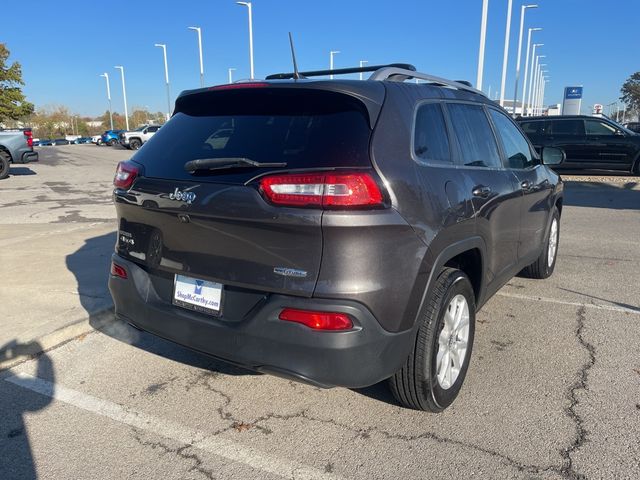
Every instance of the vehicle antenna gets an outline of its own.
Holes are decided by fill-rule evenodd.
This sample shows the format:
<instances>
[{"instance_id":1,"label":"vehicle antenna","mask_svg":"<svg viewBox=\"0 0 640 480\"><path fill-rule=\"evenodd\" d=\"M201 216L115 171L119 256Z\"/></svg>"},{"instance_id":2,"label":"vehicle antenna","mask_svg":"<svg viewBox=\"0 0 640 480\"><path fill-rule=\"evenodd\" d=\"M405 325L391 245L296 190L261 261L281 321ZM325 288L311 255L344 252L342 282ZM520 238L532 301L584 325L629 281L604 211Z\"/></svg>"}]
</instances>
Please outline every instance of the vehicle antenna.
<instances>
[{"instance_id":1,"label":"vehicle antenna","mask_svg":"<svg viewBox=\"0 0 640 480\"><path fill-rule=\"evenodd\" d=\"M302 78L299 73L298 70L296 58L295 53L293 40L291 32L288 33L289 37L290 45L292 57L294 73L293 77L294 79L298 79Z\"/></svg>"}]
</instances>

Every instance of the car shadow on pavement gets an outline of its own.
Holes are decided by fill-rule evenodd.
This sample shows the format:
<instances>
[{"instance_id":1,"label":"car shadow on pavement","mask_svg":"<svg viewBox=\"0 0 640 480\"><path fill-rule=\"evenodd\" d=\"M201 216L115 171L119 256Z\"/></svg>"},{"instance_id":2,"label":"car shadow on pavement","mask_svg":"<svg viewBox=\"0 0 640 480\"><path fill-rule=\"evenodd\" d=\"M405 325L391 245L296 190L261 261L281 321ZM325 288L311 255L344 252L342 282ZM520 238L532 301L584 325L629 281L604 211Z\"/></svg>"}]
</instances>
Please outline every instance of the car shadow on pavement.
<instances>
[{"instance_id":1,"label":"car shadow on pavement","mask_svg":"<svg viewBox=\"0 0 640 480\"><path fill-rule=\"evenodd\" d=\"M388 384L387 380L383 380L383 381L368 387L354 389L350 389L354 392L378 401L388 404L388 405L402 407L402 406L395 398L392 393Z\"/></svg>"},{"instance_id":2,"label":"car shadow on pavement","mask_svg":"<svg viewBox=\"0 0 640 480\"><path fill-rule=\"evenodd\" d=\"M116 240L116 232L87 239L79 249L67 256L66 265L76 278L78 292L81 304L89 318L89 324L96 330L114 339L158 356L198 368L212 370L223 374L236 375L259 374L224 362L142 331L114 317L111 298L108 288L108 280L111 258Z\"/></svg>"},{"instance_id":3,"label":"car shadow on pavement","mask_svg":"<svg viewBox=\"0 0 640 480\"><path fill-rule=\"evenodd\" d=\"M23 176L36 175L37 173L32 170L28 167L21 167L11 166L9 171L9 175L14 176Z\"/></svg>"},{"instance_id":4,"label":"car shadow on pavement","mask_svg":"<svg viewBox=\"0 0 640 480\"><path fill-rule=\"evenodd\" d=\"M640 210L640 183L631 177L628 182L618 184L587 181L566 180L564 184L565 186L565 198L564 205L583 207Z\"/></svg>"},{"instance_id":5,"label":"car shadow on pavement","mask_svg":"<svg viewBox=\"0 0 640 480\"><path fill-rule=\"evenodd\" d=\"M34 358L36 365L35 380L30 377L20 378L20 386L10 382L14 377L12 372L8 371L0 373L0 439L0 479L37 479L37 471L27 426L25 422L25 416L44 409L52 403L53 391L46 394L36 393L42 384L41 379L53 385L55 380L52 362L46 353L41 353ZM0 347L0 362L7 361L20 356L31 354L42 350L41 346L36 342L21 344L14 340ZM32 390L29 385L34 385Z\"/></svg>"}]
</instances>

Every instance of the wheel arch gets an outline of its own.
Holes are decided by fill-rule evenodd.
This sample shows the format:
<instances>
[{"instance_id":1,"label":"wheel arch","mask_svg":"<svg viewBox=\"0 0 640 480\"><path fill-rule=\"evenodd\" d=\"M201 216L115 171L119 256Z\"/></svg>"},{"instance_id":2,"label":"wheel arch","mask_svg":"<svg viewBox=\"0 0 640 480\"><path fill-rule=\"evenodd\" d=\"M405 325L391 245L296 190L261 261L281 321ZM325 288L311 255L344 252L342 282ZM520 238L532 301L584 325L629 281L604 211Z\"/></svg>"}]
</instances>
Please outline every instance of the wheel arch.
<instances>
[{"instance_id":1,"label":"wheel arch","mask_svg":"<svg viewBox=\"0 0 640 480\"><path fill-rule=\"evenodd\" d=\"M5 147L1 145L0 146L0 152L3 152L7 154L9 159L9 163L13 163L13 159L10 151Z\"/></svg>"},{"instance_id":2,"label":"wheel arch","mask_svg":"<svg viewBox=\"0 0 640 480\"><path fill-rule=\"evenodd\" d=\"M486 245L483 239L478 236L473 236L453 243L449 245L440 252L438 254L433 262L427 282L427 286L422 297L418 311L418 316L414 322L416 324L425 307L426 303L430 297L436 280L443 268L448 267L452 267L460 269L469 277L474 291L477 309L484 303L483 299L485 292L484 276L485 270Z\"/></svg>"}]
</instances>

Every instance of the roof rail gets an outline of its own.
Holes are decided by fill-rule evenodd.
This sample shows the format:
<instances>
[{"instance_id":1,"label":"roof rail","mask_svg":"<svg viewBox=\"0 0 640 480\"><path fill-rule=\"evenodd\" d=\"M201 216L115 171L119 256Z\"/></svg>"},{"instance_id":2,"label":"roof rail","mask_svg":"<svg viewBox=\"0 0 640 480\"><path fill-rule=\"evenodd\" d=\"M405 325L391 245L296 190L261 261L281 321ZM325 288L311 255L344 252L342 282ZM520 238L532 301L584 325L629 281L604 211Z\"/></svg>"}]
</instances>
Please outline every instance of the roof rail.
<instances>
[{"instance_id":1,"label":"roof rail","mask_svg":"<svg viewBox=\"0 0 640 480\"><path fill-rule=\"evenodd\" d=\"M356 67L328 70L322 70L299 72L298 71L300 78L331 75L340 75L357 73L372 72L389 68L393 68L404 71L415 72L416 68L412 64L398 63L394 63L392 64L367 66L365 67ZM296 73L292 72L290 73L278 73L269 75L265 78L268 80L277 79L293 79Z\"/></svg>"},{"instance_id":2,"label":"roof rail","mask_svg":"<svg viewBox=\"0 0 640 480\"><path fill-rule=\"evenodd\" d=\"M454 81L431 75L407 69L400 68L393 66L388 66L375 71L369 78L369 80L380 81L388 80L391 81L403 81L407 79L412 78L424 80L430 83L454 88L467 91L484 96L486 96L483 92L474 88L465 81Z\"/></svg>"}]
</instances>

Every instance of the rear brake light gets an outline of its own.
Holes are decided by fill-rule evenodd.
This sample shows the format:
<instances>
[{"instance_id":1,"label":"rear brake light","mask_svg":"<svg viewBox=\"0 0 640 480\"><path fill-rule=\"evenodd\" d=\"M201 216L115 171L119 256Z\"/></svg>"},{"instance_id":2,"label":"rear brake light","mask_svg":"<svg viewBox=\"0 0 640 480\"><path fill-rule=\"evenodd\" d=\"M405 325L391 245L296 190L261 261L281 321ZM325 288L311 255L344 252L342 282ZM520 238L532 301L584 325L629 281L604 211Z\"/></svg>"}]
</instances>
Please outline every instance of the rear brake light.
<instances>
[{"instance_id":1,"label":"rear brake light","mask_svg":"<svg viewBox=\"0 0 640 480\"><path fill-rule=\"evenodd\" d=\"M28 130L23 132L25 137L26 137L27 144L29 147L33 147L33 143L32 132Z\"/></svg>"},{"instance_id":2,"label":"rear brake light","mask_svg":"<svg viewBox=\"0 0 640 480\"><path fill-rule=\"evenodd\" d=\"M280 320L293 322L302 324L310 328L318 330L347 330L353 328L353 323L350 317L346 314L333 312L309 311L286 308L279 315Z\"/></svg>"},{"instance_id":3,"label":"rear brake light","mask_svg":"<svg viewBox=\"0 0 640 480\"><path fill-rule=\"evenodd\" d=\"M372 207L383 205L383 195L378 185L371 175L367 173L358 172L356 173L298 174L274 175L265 177L260 180L260 189L271 203L281 205L307 207L311 206L333 208Z\"/></svg>"},{"instance_id":4,"label":"rear brake light","mask_svg":"<svg viewBox=\"0 0 640 480\"><path fill-rule=\"evenodd\" d=\"M139 169L133 162L129 161L124 161L120 162L119 161L113 183L116 188L125 189L129 189L132 185L135 179L139 173Z\"/></svg>"},{"instance_id":5,"label":"rear brake light","mask_svg":"<svg viewBox=\"0 0 640 480\"><path fill-rule=\"evenodd\" d=\"M229 90L233 89L252 88L256 88L265 87L269 86L269 83L263 82L248 82L244 83L227 84L211 87L207 90Z\"/></svg>"},{"instance_id":6,"label":"rear brake light","mask_svg":"<svg viewBox=\"0 0 640 480\"><path fill-rule=\"evenodd\" d=\"M113 276L118 277L123 279L127 279L128 277L125 268L113 262L111 264L110 274Z\"/></svg>"}]
</instances>

